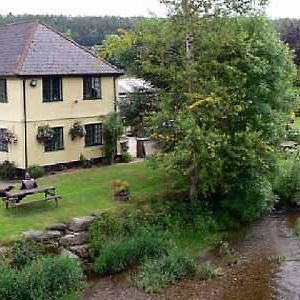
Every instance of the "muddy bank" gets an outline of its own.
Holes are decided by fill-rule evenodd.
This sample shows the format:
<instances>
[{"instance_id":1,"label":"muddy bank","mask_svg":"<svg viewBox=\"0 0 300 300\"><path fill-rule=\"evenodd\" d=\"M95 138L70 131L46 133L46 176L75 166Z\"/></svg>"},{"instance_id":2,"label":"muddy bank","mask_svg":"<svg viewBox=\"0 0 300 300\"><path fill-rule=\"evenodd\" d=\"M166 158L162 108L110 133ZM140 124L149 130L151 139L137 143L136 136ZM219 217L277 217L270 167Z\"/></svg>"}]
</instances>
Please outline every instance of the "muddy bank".
<instances>
[{"instance_id":1,"label":"muddy bank","mask_svg":"<svg viewBox=\"0 0 300 300\"><path fill-rule=\"evenodd\" d=\"M284 300L300 299L300 285L298 284L300 276L300 240L296 239L292 237L292 231L289 226L292 222L290 218L286 215L275 215L266 217L254 224L251 229L235 242L231 245L239 254L239 259L237 264L229 267L226 261L216 255L210 256L214 264L222 267L224 275L205 282L198 277L191 280L183 280L169 287L158 295L148 295L132 287L130 281L130 274L124 273L96 280L91 288L87 290L81 299L86 300L106 299L111 300L126 299L139 300L162 299L221 300L239 300L244 299L251 300L286 299ZM278 263L278 257L287 257L286 261ZM200 263L204 258L199 258Z\"/></svg>"}]
</instances>

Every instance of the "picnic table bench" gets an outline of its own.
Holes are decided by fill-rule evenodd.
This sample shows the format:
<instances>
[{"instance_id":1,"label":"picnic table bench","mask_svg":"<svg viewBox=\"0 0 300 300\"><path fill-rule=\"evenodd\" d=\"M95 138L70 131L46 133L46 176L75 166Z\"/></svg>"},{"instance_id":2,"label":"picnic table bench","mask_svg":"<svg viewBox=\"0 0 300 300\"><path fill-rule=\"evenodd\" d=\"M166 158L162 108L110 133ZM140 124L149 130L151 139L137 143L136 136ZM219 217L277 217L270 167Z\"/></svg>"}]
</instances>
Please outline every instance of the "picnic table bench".
<instances>
[{"instance_id":1,"label":"picnic table bench","mask_svg":"<svg viewBox=\"0 0 300 300\"><path fill-rule=\"evenodd\" d=\"M6 208L12 207L16 207L33 203L43 201L55 200L57 207L58 205L58 201L61 197L62 196L56 194L55 187L53 186L47 186L45 187L38 187L30 189L26 189L17 191L12 191L6 192L4 197L3 198ZM45 194L43 199L26 201L22 202L22 199L29 195L38 194L41 193Z\"/></svg>"}]
</instances>

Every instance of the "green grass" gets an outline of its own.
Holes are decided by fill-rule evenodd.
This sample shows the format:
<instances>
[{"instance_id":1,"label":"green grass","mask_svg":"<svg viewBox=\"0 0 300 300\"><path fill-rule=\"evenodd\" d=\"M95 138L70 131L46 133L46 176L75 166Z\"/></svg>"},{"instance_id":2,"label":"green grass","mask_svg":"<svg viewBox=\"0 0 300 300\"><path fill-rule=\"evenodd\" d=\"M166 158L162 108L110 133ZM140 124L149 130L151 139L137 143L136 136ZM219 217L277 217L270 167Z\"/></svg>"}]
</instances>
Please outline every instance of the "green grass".
<instances>
[{"instance_id":1,"label":"green grass","mask_svg":"<svg viewBox=\"0 0 300 300\"><path fill-rule=\"evenodd\" d=\"M170 180L162 176L162 171L158 169L154 170L149 168L146 163L121 164L107 167L94 168L62 173L55 175L47 176L38 180L39 185L54 185L62 198L59 202L59 207L56 209L54 201L37 203L30 205L18 207L18 214L14 208L6 210L4 207L0 208L0 243L7 243L16 240L22 232L29 230L35 230L42 229L49 225L60 222L67 222L71 217L82 216L97 211L116 209L129 204L115 201L112 197L112 193L110 184L113 179L127 180L130 185L131 195L136 199L146 199L165 192L168 188ZM34 198L41 197L43 194L30 196Z\"/></svg>"},{"instance_id":2,"label":"green grass","mask_svg":"<svg viewBox=\"0 0 300 300\"><path fill-rule=\"evenodd\" d=\"M298 117L295 119L295 123L294 123L296 128L300 128L300 117Z\"/></svg>"}]
</instances>

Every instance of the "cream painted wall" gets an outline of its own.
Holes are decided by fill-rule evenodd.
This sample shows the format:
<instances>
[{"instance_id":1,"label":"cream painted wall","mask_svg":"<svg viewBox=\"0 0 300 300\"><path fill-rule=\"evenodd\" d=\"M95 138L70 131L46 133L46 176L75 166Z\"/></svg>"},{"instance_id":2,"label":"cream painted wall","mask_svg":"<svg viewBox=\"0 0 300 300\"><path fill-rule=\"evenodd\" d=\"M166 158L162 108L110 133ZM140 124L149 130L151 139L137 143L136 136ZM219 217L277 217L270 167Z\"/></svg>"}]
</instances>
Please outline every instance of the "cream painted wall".
<instances>
[{"instance_id":1,"label":"cream painted wall","mask_svg":"<svg viewBox=\"0 0 300 300\"><path fill-rule=\"evenodd\" d=\"M102 146L97 146L85 147L84 138L78 138L72 141L69 132L75 120L70 119L66 120L62 119L60 120L56 120L45 122L30 122L28 125L28 138L29 149L28 154L29 166L36 165L50 165L60 163L65 163L79 160L82 153L87 159L103 157ZM37 130L39 126L45 125L47 124L51 127L63 127L64 141L64 150L49 152L44 152L44 145L39 143L36 139ZM91 118L77 118L76 121L79 121L83 125L95 123L102 123L104 117L95 117Z\"/></svg>"},{"instance_id":2,"label":"cream painted wall","mask_svg":"<svg viewBox=\"0 0 300 300\"><path fill-rule=\"evenodd\" d=\"M25 167L25 163L24 138L24 130L23 123L21 122L11 122L0 120L0 128L5 128L9 130L15 134L17 139L17 143L13 144L8 144L8 152L1 152L0 150L0 161L4 161L7 160L15 163L18 168L23 168Z\"/></svg>"},{"instance_id":3,"label":"cream painted wall","mask_svg":"<svg viewBox=\"0 0 300 300\"><path fill-rule=\"evenodd\" d=\"M101 77L102 99L100 100L83 100L83 85L81 77L64 77L62 82L63 86L63 101L42 103L42 82L41 78L38 79L36 87L30 87L30 80L27 80L26 88L26 92L28 117L28 121L32 121L62 119L86 117L105 115L114 110L114 86L112 77Z\"/></svg>"},{"instance_id":4,"label":"cream painted wall","mask_svg":"<svg viewBox=\"0 0 300 300\"><path fill-rule=\"evenodd\" d=\"M23 96L22 80L15 78L11 78L13 79L7 79L7 94L8 102L6 103L0 103L0 121L19 121L23 120L24 116L23 111Z\"/></svg>"},{"instance_id":5,"label":"cream painted wall","mask_svg":"<svg viewBox=\"0 0 300 300\"><path fill-rule=\"evenodd\" d=\"M42 101L42 78L31 78L26 80L26 98L27 120L28 158L28 166L37 165L49 165L74 161L78 161L81 153L88 159L95 158L103 156L102 146L85 147L84 142L84 138L72 141L69 135L69 131L75 121L79 121L82 125L94 123L101 123L105 115L114 110L114 81L113 77L101 77L102 100L83 100L83 85L81 77L63 77L63 101L44 103ZM15 162L17 167L25 169L24 115L23 106L23 94L22 79L13 78L7 80L8 103L0 104L0 128L7 128L13 131L16 135L18 139L17 144L9 145L9 153L0 152L0 161L8 160ZM37 128L47 124L53 127L64 126L64 150L52 152L44 152L44 146L36 141ZM30 86L31 79L37 79L37 87Z\"/></svg>"}]
</instances>

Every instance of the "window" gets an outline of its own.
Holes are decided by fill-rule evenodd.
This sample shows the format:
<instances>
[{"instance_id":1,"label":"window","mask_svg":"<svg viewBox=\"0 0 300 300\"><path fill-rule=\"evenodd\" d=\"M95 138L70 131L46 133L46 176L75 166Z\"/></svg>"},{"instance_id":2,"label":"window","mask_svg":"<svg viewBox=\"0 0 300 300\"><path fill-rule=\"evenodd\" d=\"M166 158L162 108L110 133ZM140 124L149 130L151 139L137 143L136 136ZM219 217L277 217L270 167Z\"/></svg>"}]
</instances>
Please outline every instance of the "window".
<instances>
[{"instance_id":1,"label":"window","mask_svg":"<svg viewBox=\"0 0 300 300\"><path fill-rule=\"evenodd\" d=\"M102 143L102 124L100 123L96 123L98 124L91 124L85 125L85 129L86 133L85 138L85 144L86 146L90 146L101 145Z\"/></svg>"},{"instance_id":2,"label":"window","mask_svg":"<svg viewBox=\"0 0 300 300\"><path fill-rule=\"evenodd\" d=\"M4 103L7 102L7 84L6 79L0 79L0 102Z\"/></svg>"},{"instance_id":3,"label":"window","mask_svg":"<svg viewBox=\"0 0 300 300\"><path fill-rule=\"evenodd\" d=\"M0 128L0 152L8 152L8 146L7 142L3 141L5 140L4 138L6 133L6 129L4 128Z\"/></svg>"},{"instance_id":4,"label":"window","mask_svg":"<svg viewBox=\"0 0 300 300\"><path fill-rule=\"evenodd\" d=\"M62 78L57 76L49 76L43 78L43 102L49 102L62 101Z\"/></svg>"},{"instance_id":5,"label":"window","mask_svg":"<svg viewBox=\"0 0 300 300\"><path fill-rule=\"evenodd\" d=\"M90 99L92 100L101 99L101 78L99 77L84 77L83 80L83 99L86 100Z\"/></svg>"},{"instance_id":6,"label":"window","mask_svg":"<svg viewBox=\"0 0 300 300\"><path fill-rule=\"evenodd\" d=\"M64 149L63 140L63 127L56 127L51 129L54 131L53 138L45 142L44 146L45 152L50 152L54 151L63 150Z\"/></svg>"}]
</instances>

